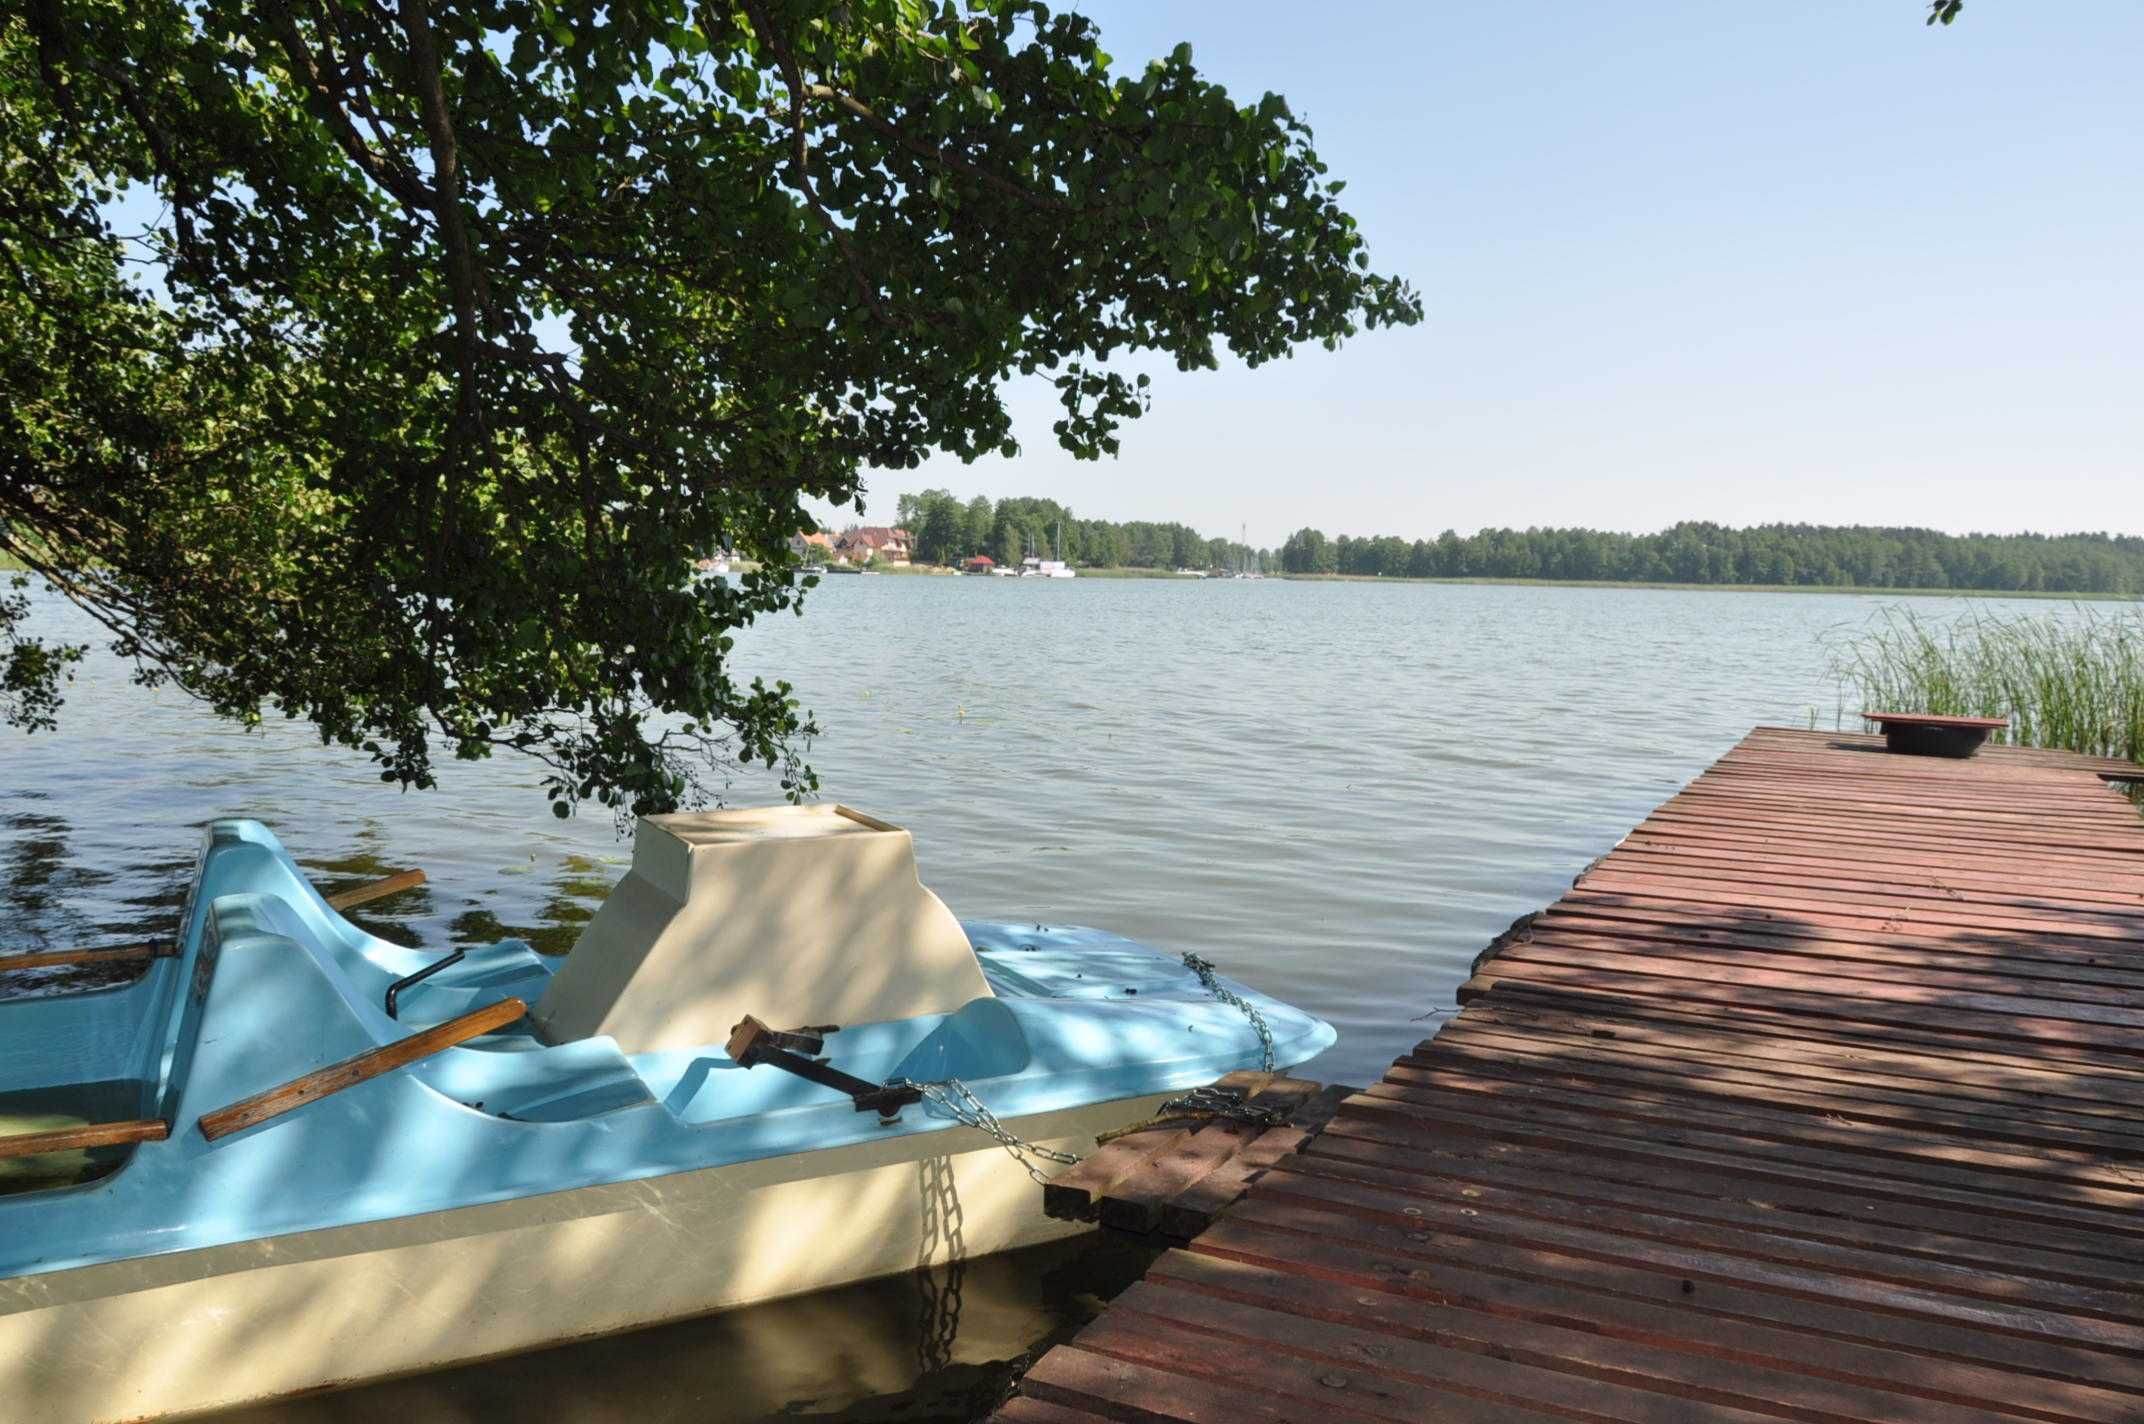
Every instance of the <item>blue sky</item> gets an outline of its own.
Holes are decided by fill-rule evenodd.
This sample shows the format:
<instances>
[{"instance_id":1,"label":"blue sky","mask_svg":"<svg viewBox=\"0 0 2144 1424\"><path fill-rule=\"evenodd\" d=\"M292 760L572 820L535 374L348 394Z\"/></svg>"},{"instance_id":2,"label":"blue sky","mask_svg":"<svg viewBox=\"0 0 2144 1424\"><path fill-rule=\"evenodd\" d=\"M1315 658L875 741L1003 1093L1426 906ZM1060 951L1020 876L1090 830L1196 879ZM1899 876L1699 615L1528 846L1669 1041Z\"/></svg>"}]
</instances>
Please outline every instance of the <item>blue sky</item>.
<instances>
[{"instance_id":1,"label":"blue sky","mask_svg":"<svg viewBox=\"0 0 2144 1424\"><path fill-rule=\"evenodd\" d=\"M1382 269L1407 275L1425 295L1426 323L1262 368L1183 375L1157 368L1154 410L1129 429L1117 460L1077 463L1051 443L1052 393L1039 384L1013 390L1023 456L872 476L870 514L885 518L902 489L1056 496L1090 517L1176 519L1272 545L1297 526L1414 537L1487 525L1571 524L1647 531L1683 519L1929 524L1947 529L2144 531L2144 12L2133 0L1970 1L1955 27L1926 29L1918 0L1374 3L1310 6L1266 0L1085 0L1111 52L1129 68L1188 39L1202 68L1246 100L1275 88L1310 122Z\"/></svg>"}]
</instances>

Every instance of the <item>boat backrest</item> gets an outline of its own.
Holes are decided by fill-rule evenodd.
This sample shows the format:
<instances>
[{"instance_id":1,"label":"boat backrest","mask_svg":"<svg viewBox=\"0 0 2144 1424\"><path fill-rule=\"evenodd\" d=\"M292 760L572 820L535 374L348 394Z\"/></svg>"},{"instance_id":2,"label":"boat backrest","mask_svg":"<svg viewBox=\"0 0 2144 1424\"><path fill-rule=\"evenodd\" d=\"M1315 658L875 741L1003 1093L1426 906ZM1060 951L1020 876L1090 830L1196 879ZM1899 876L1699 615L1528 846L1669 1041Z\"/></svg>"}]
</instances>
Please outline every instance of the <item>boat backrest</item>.
<instances>
[{"instance_id":1,"label":"boat backrest","mask_svg":"<svg viewBox=\"0 0 2144 1424\"><path fill-rule=\"evenodd\" d=\"M639 822L631 869L596 915L532 1012L540 1031L553 1043L604 1033L630 1053L723 1044L747 1013L779 1028L883 1021L949 1013L991 992L960 923L917 877L910 833L839 805L818 804L650 817Z\"/></svg>"}]
</instances>

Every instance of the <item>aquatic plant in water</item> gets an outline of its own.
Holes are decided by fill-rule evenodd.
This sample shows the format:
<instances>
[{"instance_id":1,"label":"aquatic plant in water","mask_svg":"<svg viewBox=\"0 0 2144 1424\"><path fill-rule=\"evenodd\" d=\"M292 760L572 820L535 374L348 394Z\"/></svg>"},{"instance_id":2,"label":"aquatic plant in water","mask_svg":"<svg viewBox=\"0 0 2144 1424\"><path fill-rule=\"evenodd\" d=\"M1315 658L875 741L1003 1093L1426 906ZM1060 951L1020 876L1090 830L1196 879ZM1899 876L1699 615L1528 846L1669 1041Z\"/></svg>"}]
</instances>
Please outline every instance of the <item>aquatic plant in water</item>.
<instances>
[{"instance_id":1,"label":"aquatic plant in water","mask_svg":"<svg viewBox=\"0 0 2144 1424\"><path fill-rule=\"evenodd\" d=\"M1832 644L1832 668L1844 694L1858 694L1860 708L2011 718L2005 741L2144 762L2144 609L2104 611L2080 605L2063 617L2002 617L1976 613L1954 621L1933 620L1906 609L1887 608L1861 630Z\"/></svg>"}]
</instances>

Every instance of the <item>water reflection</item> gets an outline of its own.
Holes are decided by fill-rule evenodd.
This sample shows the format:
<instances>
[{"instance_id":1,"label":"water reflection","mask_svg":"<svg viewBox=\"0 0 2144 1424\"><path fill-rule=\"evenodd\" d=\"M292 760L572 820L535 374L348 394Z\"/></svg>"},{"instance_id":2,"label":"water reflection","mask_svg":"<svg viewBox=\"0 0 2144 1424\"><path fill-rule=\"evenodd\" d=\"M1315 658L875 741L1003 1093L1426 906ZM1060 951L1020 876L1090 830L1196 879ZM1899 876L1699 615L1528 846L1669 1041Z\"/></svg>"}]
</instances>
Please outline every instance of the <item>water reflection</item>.
<instances>
[{"instance_id":1,"label":"water reflection","mask_svg":"<svg viewBox=\"0 0 2144 1424\"><path fill-rule=\"evenodd\" d=\"M468 1421L572 1419L577 1424L735 1424L804 1418L829 1424L965 1423L994 1408L1033 1357L1073 1333L1143 1272L1155 1252L1100 1234L695 1320L429 1374L212 1416L221 1424L458 1424Z\"/></svg>"},{"instance_id":2,"label":"water reflection","mask_svg":"<svg viewBox=\"0 0 2144 1424\"><path fill-rule=\"evenodd\" d=\"M917 1255L918 1266L913 1275L919 1298L916 1356L920 1373L926 1375L951 1365L959 1334L968 1254L963 1231L963 1214L950 1159L939 1155L920 1162L923 1220ZM947 1263L941 1271L929 1265L936 1258Z\"/></svg>"}]
</instances>

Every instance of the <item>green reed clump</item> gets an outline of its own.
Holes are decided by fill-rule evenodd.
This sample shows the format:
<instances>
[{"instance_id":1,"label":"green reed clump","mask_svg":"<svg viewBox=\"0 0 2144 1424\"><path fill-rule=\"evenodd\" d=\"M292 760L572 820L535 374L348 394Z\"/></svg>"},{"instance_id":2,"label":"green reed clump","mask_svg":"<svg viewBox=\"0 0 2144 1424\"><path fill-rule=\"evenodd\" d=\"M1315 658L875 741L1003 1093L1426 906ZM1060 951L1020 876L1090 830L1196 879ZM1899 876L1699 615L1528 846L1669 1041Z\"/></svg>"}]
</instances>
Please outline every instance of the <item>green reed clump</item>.
<instances>
[{"instance_id":1,"label":"green reed clump","mask_svg":"<svg viewBox=\"0 0 2144 1424\"><path fill-rule=\"evenodd\" d=\"M1905 609L1887 609L1856 636L1833 645L1833 672L1859 696L1859 710L1888 710L2011 718L2007 740L2022 745L2065 749L2144 763L2144 610L2102 611L2078 605L2068 618L1999 617L1976 613L1953 622L1932 621Z\"/></svg>"}]
</instances>

